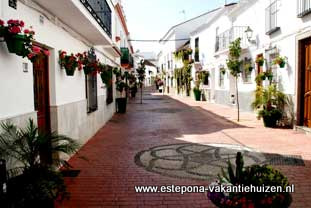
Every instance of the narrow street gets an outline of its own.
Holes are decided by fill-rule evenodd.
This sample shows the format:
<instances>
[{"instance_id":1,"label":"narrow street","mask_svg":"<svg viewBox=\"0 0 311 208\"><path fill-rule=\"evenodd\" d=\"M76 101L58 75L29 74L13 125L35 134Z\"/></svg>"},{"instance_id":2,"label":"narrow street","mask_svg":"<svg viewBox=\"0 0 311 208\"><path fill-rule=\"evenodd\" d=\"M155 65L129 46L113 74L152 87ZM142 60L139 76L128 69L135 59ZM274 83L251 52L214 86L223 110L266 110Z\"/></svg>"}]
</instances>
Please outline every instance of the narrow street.
<instances>
[{"instance_id":1,"label":"narrow street","mask_svg":"<svg viewBox=\"0 0 311 208\"><path fill-rule=\"evenodd\" d=\"M141 105L139 97L129 102L127 114L117 114L91 139L79 150L79 155L70 159L70 163L75 169L82 170L77 178L66 178L66 183L72 198L59 207L71 208L98 207L214 207L203 193L186 193L182 195L178 193L136 193L134 187L141 185L147 186L176 185L207 185L214 180L221 167L225 167L227 159L233 157L238 150L244 152L245 164L268 163L282 171L295 186L292 207L308 207L311 203L311 183L308 179L311 173L311 153L311 138L305 135L288 129L272 129L264 128L261 121L257 121L255 114L242 113L239 125L234 121L236 114L232 108L219 105L193 101L189 98L174 97L158 94L153 94L151 89L144 90L143 103ZM86 157L88 161L82 160L78 157L81 156Z\"/></svg>"}]
</instances>

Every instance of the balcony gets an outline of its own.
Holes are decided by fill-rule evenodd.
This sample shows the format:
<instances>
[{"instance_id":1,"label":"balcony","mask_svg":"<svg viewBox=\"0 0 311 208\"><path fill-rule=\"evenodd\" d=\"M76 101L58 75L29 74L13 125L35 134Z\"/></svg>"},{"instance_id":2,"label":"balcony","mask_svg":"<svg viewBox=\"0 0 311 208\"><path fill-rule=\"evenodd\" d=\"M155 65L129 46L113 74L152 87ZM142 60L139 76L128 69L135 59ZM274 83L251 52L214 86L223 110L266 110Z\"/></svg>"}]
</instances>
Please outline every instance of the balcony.
<instances>
[{"instance_id":1,"label":"balcony","mask_svg":"<svg viewBox=\"0 0 311 208\"><path fill-rule=\"evenodd\" d=\"M246 26L235 26L218 35L216 38L215 52L219 52L221 51L228 50L229 48L230 43L234 41L238 38L241 38L241 47L244 48L247 46L247 38L245 32L247 28Z\"/></svg>"},{"instance_id":2,"label":"balcony","mask_svg":"<svg viewBox=\"0 0 311 208\"><path fill-rule=\"evenodd\" d=\"M134 61L132 55L130 53L129 49L125 47L121 47L121 55L122 53L121 60L121 66L127 69L129 69L133 67Z\"/></svg>"},{"instance_id":3,"label":"balcony","mask_svg":"<svg viewBox=\"0 0 311 208\"><path fill-rule=\"evenodd\" d=\"M278 26L278 2L279 1L275 0L266 8L266 35L270 35L275 32L279 30L281 28L279 27Z\"/></svg>"},{"instance_id":4,"label":"balcony","mask_svg":"<svg viewBox=\"0 0 311 208\"><path fill-rule=\"evenodd\" d=\"M44 0L32 0L34 1L49 12L54 15L63 23L88 40L95 45L112 45L111 33L112 29L111 20L111 10L107 0L50 0L52 1Z\"/></svg>"},{"instance_id":5,"label":"balcony","mask_svg":"<svg viewBox=\"0 0 311 208\"><path fill-rule=\"evenodd\" d=\"M297 3L298 4L297 7L297 17L300 18L301 18L311 13L311 0L298 0Z\"/></svg>"}]
</instances>

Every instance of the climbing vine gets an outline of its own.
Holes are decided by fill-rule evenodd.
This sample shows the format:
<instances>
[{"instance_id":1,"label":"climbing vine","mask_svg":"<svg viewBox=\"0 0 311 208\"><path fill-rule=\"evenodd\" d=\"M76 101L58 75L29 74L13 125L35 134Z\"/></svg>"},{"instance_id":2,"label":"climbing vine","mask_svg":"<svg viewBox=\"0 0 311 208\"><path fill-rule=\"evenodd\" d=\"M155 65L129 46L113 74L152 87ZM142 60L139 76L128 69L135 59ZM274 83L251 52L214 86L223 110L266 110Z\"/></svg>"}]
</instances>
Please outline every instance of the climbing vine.
<instances>
[{"instance_id":1,"label":"climbing vine","mask_svg":"<svg viewBox=\"0 0 311 208\"><path fill-rule=\"evenodd\" d=\"M179 68L176 68L174 71L174 75L176 82L177 89L178 95L182 89L182 91L186 90L187 97L188 96L190 96L191 84L192 79L191 72L191 71L193 60L191 59L190 58L192 54L193 50L189 48L187 49L183 49L178 51L174 53L175 59L180 60L182 60L183 64L183 67Z\"/></svg>"}]
</instances>

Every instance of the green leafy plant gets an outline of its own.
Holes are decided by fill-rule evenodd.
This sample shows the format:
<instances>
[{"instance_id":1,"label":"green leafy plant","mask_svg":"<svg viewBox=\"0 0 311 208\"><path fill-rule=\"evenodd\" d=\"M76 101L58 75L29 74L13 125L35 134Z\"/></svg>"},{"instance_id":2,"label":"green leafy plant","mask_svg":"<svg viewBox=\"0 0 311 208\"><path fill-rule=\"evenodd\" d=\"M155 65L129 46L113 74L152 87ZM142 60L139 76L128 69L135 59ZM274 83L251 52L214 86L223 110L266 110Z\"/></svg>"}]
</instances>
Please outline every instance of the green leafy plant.
<instances>
[{"instance_id":1,"label":"green leafy plant","mask_svg":"<svg viewBox=\"0 0 311 208\"><path fill-rule=\"evenodd\" d=\"M230 44L229 49L229 56L227 62L227 66L232 76L235 77L236 91L236 97L238 113L238 119L236 120L240 121L240 112L239 97L238 82L238 78L241 72L241 67L242 61L240 61L241 50L241 38L238 38Z\"/></svg>"},{"instance_id":2,"label":"green leafy plant","mask_svg":"<svg viewBox=\"0 0 311 208\"><path fill-rule=\"evenodd\" d=\"M73 76L75 71L76 70L78 66L78 62L77 58L73 53L69 55L68 56L66 51L61 51L60 49L59 54L59 63L61 67L62 68L66 70L66 74L69 76Z\"/></svg>"},{"instance_id":3,"label":"green leafy plant","mask_svg":"<svg viewBox=\"0 0 311 208\"><path fill-rule=\"evenodd\" d=\"M204 85L208 85L208 81L210 74L210 72L208 71L202 71L198 72L198 81L201 83L199 84L203 83Z\"/></svg>"},{"instance_id":4,"label":"green leafy plant","mask_svg":"<svg viewBox=\"0 0 311 208\"><path fill-rule=\"evenodd\" d=\"M257 87L255 99L253 103L252 104L253 109L261 109L258 113L259 117L264 119L264 124L268 127L275 127L277 121L281 119L282 117L284 107L286 104L287 96L282 92L278 90L275 84L271 84L273 85L269 85L267 88L261 87Z\"/></svg>"},{"instance_id":5,"label":"green leafy plant","mask_svg":"<svg viewBox=\"0 0 311 208\"><path fill-rule=\"evenodd\" d=\"M263 65L265 61L264 57L263 56L259 56L257 57L255 62L260 66L264 66Z\"/></svg>"},{"instance_id":6,"label":"green leafy plant","mask_svg":"<svg viewBox=\"0 0 311 208\"><path fill-rule=\"evenodd\" d=\"M221 74L222 72L223 76L226 72L226 69L223 67L219 69L220 71Z\"/></svg>"},{"instance_id":7,"label":"green leafy plant","mask_svg":"<svg viewBox=\"0 0 311 208\"><path fill-rule=\"evenodd\" d=\"M244 71L249 72L251 72L253 69L253 67L251 63L249 62L245 62L243 66Z\"/></svg>"},{"instance_id":8,"label":"green leafy plant","mask_svg":"<svg viewBox=\"0 0 311 208\"><path fill-rule=\"evenodd\" d=\"M142 94L143 83L145 79L146 68L145 65L144 60L141 60L139 66L136 70L136 71L138 74L138 80L141 91L141 103L142 105L142 100L143 92Z\"/></svg>"},{"instance_id":9,"label":"green leafy plant","mask_svg":"<svg viewBox=\"0 0 311 208\"><path fill-rule=\"evenodd\" d=\"M278 56L273 60L273 64L275 65L279 65L281 67L279 68L284 68L286 63L286 57Z\"/></svg>"},{"instance_id":10,"label":"green leafy plant","mask_svg":"<svg viewBox=\"0 0 311 208\"><path fill-rule=\"evenodd\" d=\"M62 177L56 169L61 166L68 168L72 167L67 161L56 155L60 154L69 155L76 153L80 145L74 140L68 137L54 133L42 133L37 127L31 119L28 122L27 127L23 128L19 128L11 123L1 123L0 146L0 157L6 160L11 168L7 171L8 179L8 190L7 195L8 203L13 207L18 207L22 208L31 207L43 207L57 199L63 199L68 196L64 182Z\"/></svg>"},{"instance_id":11,"label":"green leafy plant","mask_svg":"<svg viewBox=\"0 0 311 208\"><path fill-rule=\"evenodd\" d=\"M282 187L283 190L286 190L286 188L289 184L288 179L279 171L274 169L270 166L266 165L253 165L248 167L244 167L244 162L242 154L239 151L236 156L235 170L233 166L229 160L228 163L227 172L222 169L222 173L218 175L220 183L216 185L238 185L258 187L267 186L271 186ZM208 197L217 207L224 208L242 208L246 207L261 208L280 208L278 207L286 208L290 207L292 200L291 194L286 192L271 192L267 193L263 191L261 192L249 192L245 193L237 192L229 193L229 197L223 193L211 192L208 193Z\"/></svg>"}]
</instances>

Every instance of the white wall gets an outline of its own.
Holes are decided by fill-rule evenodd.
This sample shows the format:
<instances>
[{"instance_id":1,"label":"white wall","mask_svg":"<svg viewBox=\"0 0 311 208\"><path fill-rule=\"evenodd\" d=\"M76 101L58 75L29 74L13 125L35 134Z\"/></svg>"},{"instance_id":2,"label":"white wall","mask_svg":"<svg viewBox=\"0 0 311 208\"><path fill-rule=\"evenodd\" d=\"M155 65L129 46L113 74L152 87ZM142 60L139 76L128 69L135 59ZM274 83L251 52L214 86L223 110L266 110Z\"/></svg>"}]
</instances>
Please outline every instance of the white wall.
<instances>
[{"instance_id":1,"label":"white wall","mask_svg":"<svg viewBox=\"0 0 311 208\"><path fill-rule=\"evenodd\" d=\"M76 70L73 77L67 76L64 69L61 69L58 63L58 50L64 50L69 53L79 53L89 50L92 45L87 39L62 23L62 20L54 20L49 14L35 10L18 1L18 9L16 10L8 7L8 1L0 1L0 18L6 21L10 19L16 19L23 20L26 24L25 28L32 27L35 32L35 41L39 44L48 49L51 53L49 60L49 78L50 102L52 122L52 129L84 141L89 138L111 117L115 110L113 103L107 106L105 101L106 97L106 89L101 80L100 75L97 75L97 93L100 98L98 104L98 110L90 114L86 114L86 95L85 76L83 71ZM0 42L0 93L1 97L0 108L0 120L20 116L34 112L33 76L32 63L26 58L22 58L14 54L9 53L4 42ZM99 46L95 46L96 55L100 62L114 66L120 66L117 58L113 57L111 53ZM28 63L28 72L24 73L22 67L23 63ZM92 125L83 134L79 130L82 126L86 127ZM44 16L44 25L39 22L40 14ZM114 9L112 6L112 19L114 19ZM74 113L74 109L81 111L79 114ZM78 121L74 119L71 119L75 117L83 119ZM39 10L45 11L36 5ZM116 97L115 88L114 90L114 98ZM112 31L116 28L113 26Z\"/></svg>"}]
</instances>

